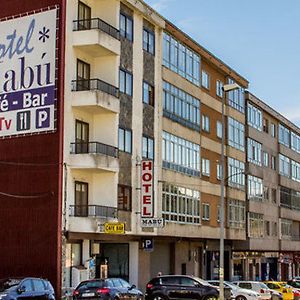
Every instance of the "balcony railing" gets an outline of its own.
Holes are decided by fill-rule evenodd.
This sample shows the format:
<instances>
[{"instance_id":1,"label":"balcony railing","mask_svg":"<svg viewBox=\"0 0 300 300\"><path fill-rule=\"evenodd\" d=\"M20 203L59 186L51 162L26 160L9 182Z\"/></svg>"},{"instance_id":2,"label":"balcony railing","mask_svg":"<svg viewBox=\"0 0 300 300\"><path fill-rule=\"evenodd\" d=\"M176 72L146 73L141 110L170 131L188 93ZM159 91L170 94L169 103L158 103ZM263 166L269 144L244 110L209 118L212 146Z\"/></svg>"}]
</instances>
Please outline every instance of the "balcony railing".
<instances>
[{"instance_id":1,"label":"balcony railing","mask_svg":"<svg viewBox=\"0 0 300 300\"><path fill-rule=\"evenodd\" d=\"M97 142L74 142L76 143L71 143L71 148L70 153L73 154L88 154L86 153L93 154L101 154L109 156L116 158L118 158L118 148L113 146L108 145Z\"/></svg>"},{"instance_id":2,"label":"balcony railing","mask_svg":"<svg viewBox=\"0 0 300 300\"><path fill-rule=\"evenodd\" d=\"M69 215L71 216L80 217L96 217L113 218L117 218L118 212L117 208L116 207L112 207L95 205L72 205L69 207L70 211Z\"/></svg>"},{"instance_id":3,"label":"balcony railing","mask_svg":"<svg viewBox=\"0 0 300 300\"><path fill-rule=\"evenodd\" d=\"M81 91L94 90L98 90L106 93L118 98L119 96L119 89L116 87L99 79L82 79L80 80L73 80L72 83L72 91Z\"/></svg>"},{"instance_id":4,"label":"balcony railing","mask_svg":"<svg viewBox=\"0 0 300 300\"><path fill-rule=\"evenodd\" d=\"M98 29L102 31L119 40L120 39L119 30L114 27L106 22L98 18L90 18L92 19L77 20L73 21L73 30L76 31L89 30L94 29Z\"/></svg>"}]
</instances>

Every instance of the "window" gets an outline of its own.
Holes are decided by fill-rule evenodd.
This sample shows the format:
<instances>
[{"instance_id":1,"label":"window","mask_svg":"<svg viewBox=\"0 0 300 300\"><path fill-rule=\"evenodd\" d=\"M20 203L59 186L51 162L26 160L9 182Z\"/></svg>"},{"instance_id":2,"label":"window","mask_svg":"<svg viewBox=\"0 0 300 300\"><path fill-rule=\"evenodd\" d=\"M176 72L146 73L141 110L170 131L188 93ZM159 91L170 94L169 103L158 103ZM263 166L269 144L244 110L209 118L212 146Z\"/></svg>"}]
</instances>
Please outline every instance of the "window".
<instances>
[{"instance_id":1,"label":"window","mask_svg":"<svg viewBox=\"0 0 300 300\"><path fill-rule=\"evenodd\" d=\"M244 176L245 169L245 165L243 162L230 157L228 157L228 185L232 187L235 187L239 189L244 189L245 183L245 174Z\"/></svg>"},{"instance_id":2,"label":"window","mask_svg":"<svg viewBox=\"0 0 300 300\"><path fill-rule=\"evenodd\" d=\"M217 166L217 179L220 180L222 179L222 165L218 163Z\"/></svg>"},{"instance_id":3,"label":"window","mask_svg":"<svg viewBox=\"0 0 300 300\"><path fill-rule=\"evenodd\" d=\"M269 165L269 156L268 152L265 152L264 150L263 155L263 165L266 167L270 166Z\"/></svg>"},{"instance_id":4,"label":"window","mask_svg":"<svg viewBox=\"0 0 300 300\"><path fill-rule=\"evenodd\" d=\"M275 138L276 136L276 125L273 123L271 123L271 136Z\"/></svg>"},{"instance_id":5,"label":"window","mask_svg":"<svg viewBox=\"0 0 300 300\"><path fill-rule=\"evenodd\" d=\"M164 116L185 126L195 130L200 130L200 100L193 97L182 90L173 85L169 83L164 81L163 84L163 108Z\"/></svg>"},{"instance_id":6,"label":"window","mask_svg":"<svg viewBox=\"0 0 300 300\"><path fill-rule=\"evenodd\" d=\"M200 145L191 142L171 134L164 131L163 134L162 156L163 160L163 167L175 170L176 171L188 174L195 176L200 176Z\"/></svg>"},{"instance_id":7,"label":"window","mask_svg":"<svg viewBox=\"0 0 300 300\"><path fill-rule=\"evenodd\" d=\"M263 119L263 131L266 133L270 132L269 131L269 123L268 119L264 118Z\"/></svg>"},{"instance_id":8,"label":"window","mask_svg":"<svg viewBox=\"0 0 300 300\"><path fill-rule=\"evenodd\" d=\"M271 223L272 225L272 236L277 236L277 230L278 232L277 227L277 222L273 222Z\"/></svg>"},{"instance_id":9,"label":"window","mask_svg":"<svg viewBox=\"0 0 300 300\"><path fill-rule=\"evenodd\" d=\"M91 8L85 4L80 1L78 3L78 22L77 27L78 25L78 30L86 30L90 29L90 27L91 21L90 23L91 17Z\"/></svg>"},{"instance_id":10,"label":"window","mask_svg":"<svg viewBox=\"0 0 300 300\"><path fill-rule=\"evenodd\" d=\"M223 134L223 127L221 122L219 121L217 121L216 124L216 128L217 136L218 138L222 138Z\"/></svg>"},{"instance_id":11,"label":"window","mask_svg":"<svg viewBox=\"0 0 300 300\"><path fill-rule=\"evenodd\" d=\"M206 88L207 89L211 88L210 87L210 79L209 75L206 71L202 70L202 83L201 81L202 86Z\"/></svg>"},{"instance_id":12,"label":"window","mask_svg":"<svg viewBox=\"0 0 300 300\"><path fill-rule=\"evenodd\" d=\"M200 224L200 193L199 191L177 186L171 184L163 183L162 190L162 217L168 222L188 223L195 224Z\"/></svg>"},{"instance_id":13,"label":"window","mask_svg":"<svg viewBox=\"0 0 300 300\"><path fill-rule=\"evenodd\" d=\"M280 143L288 147L290 147L290 130L282 125L281 123L278 128L279 132L278 133L279 143Z\"/></svg>"},{"instance_id":14,"label":"window","mask_svg":"<svg viewBox=\"0 0 300 300\"><path fill-rule=\"evenodd\" d=\"M221 208L219 204L217 207L217 222L219 223L221 219ZM225 217L224 215L223 217Z\"/></svg>"},{"instance_id":15,"label":"window","mask_svg":"<svg viewBox=\"0 0 300 300\"><path fill-rule=\"evenodd\" d=\"M154 157L154 141L153 139L149 137L143 136L142 152L142 156L145 158L152 159L153 161Z\"/></svg>"},{"instance_id":16,"label":"window","mask_svg":"<svg viewBox=\"0 0 300 300\"><path fill-rule=\"evenodd\" d=\"M295 210L300 210L300 192L286 187L281 186L280 189L280 205L283 207Z\"/></svg>"},{"instance_id":17,"label":"window","mask_svg":"<svg viewBox=\"0 0 300 300\"><path fill-rule=\"evenodd\" d=\"M170 35L164 32L163 41L163 65L195 84L195 85L200 86L200 56L180 42L175 39Z\"/></svg>"},{"instance_id":18,"label":"window","mask_svg":"<svg viewBox=\"0 0 300 300\"><path fill-rule=\"evenodd\" d=\"M293 131L291 134L291 146L292 150L296 151L296 152L300 153L300 136L296 134Z\"/></svg>"},{"instance_id":19,"label":"window","mask_svg":"<svg viewBox=\"0 0 300 300\"><path fill-rule=\"evenodd\" d=\"M148 83L144 81L143 84L143 102L152 106L154 106L154 90L153 86L149 85Z\"/></svg>"},{"instance_id":20,"label":"window","mask_svg":"<svg viewBox=\"0 0 300 300\"><path fill-rule=\"evenodd\" d=\"M233 147L242 151L244 151L244 125L236 120L230 117L228 117L228 141L229 145Z\"/></svg>"},{"instance_id":21,"label":"window","mask_svg":"<svg viewBox=\"0 0 300 300\"><path fill-rule=\"evenodd\" d=\"M129 41L133 41L133 22L132 18L122 13L120 15L120 35L125 38L129 40Z\"/></svg>"},{"instance_id":22,"label":"window","mask_svg":"<svg viewBox=\"0 0 300 300\"><path fill-rule=\"evenodd\" d=\"M265 236L270 236L270 221L265 221Z\"/></svg>"},{"instance_id":23,"label":"window","mask_svg":"<svg viewBox=\"0 0 300 300\"><path fill-rule=\"evenodd\" d=\"M271 156L271 168L274 170L276 170L276 157L272 155Z\"/></svg>"},{"instance_id":24,"label":"window","mask_svg":"<svg viewBox=\"0 0 300 300\"><path fill-rule=\"evenodd\" d=\"M154 56L155 50L155 37L154 32L153 32L149 30L144 28L143 33L143 49L151 54L153 54Z\"/></svg>"},{"instance_id":25,"label":"window","mask_svg":"<svg viewBox=\"0 0 300 300\"><path fill-rule=\"evenodd\" d=\"M248 151L247 155L248 157L248 161L260 166L261 166L262 162L261 156L262 152L262 144L256 141L249 138L248 139Z\"/></svg>"},{"instance_id":26,"label":"window","mask_svg":"<svg viewBox=\"0 0 300 300\"><path fill-rule=\"evenodd\" d=\"M287 157L281 154L279 154L279 171L280 175L287 176L285 177L290 177L291 170L291 166L290 159Z\"/></svg>"},{"instance_id":27,"label":"window","mask_svg":"<svg viewBox=\"0 0 300 300\"><path fill-rule=\"evenodd\" d=\"M44 292L45 290L45 286L42 280L38 279L33 279L32 282L33 280L34 290L37 292Z\"/></svg>"},{"instance_id":28,"label":"window","mask_svg":"<svg viewBox=\"0 0 300 300\"><path fill-rule=\"evenodd\" d=\"M75 216L84 217L88 216L88 183L85 182L75 181L75 208L75 212L74 214Z\"/></svg>"},{"instance_id":29,"label":"window","mask_svg":"<svg viewBox=\"0 0 300 300\"><path fill-rule=\"evenodd\" d=\"M208 116L204 115L202 115L202 130L208 132L210 131L210 120Z\"/></svg>"},{"instance_id":30,"label":"window","mask_svg":"<svg viewBox=\"0 0 300 300\"><path fill-rule=\"evenodd\" d=\"M223 82L219 80L217 80L216 83L216 95L222 98L223 96Z\"/></svg>"},{"instance_id":31,"label":"window","mask_svg":"<svg viewBox=\"0 0 300 300\"><path fill-rule=\"evenodd\" d=\"M25 292L31 292L33 291L32 284L32 280L28 279L26 281L25 279L22 283L22 286L25 290Z\"/></svg>"},{"instance_id":32,"label":"window","mask_svg":"<svg viewBox=\"0 0 300 300\"><path fill-rule=\"evenodd\" d=\"M248 175L248 200L257 201L262 201L263 199L263 180L260 178L250 175Z\"/></svg>"},{"instance_id":33,"label":"window","mask_svg":"<svg viewBox=\"0 0 300 300\"><path fill-rule=\"evenodd\" d=\"M118 185L118 209L127 211L131 211L131 201L132 190L130 186L120 185Z\"/></svg>"},{"instance_id":34,"label":"window","mask_svg":"<svg viewBox=\"0 0 300 300\"><path fill-rule=\"evenodd\" d=\"M300 182L300 163L297 162L292 160L291 169L292 179L296 181Z\"/></svg>"},{"instance_id":35,"label":"window","mask_svg":"<svg viewBox=\"0 0 300 300\"><path fill-rule=\"evenodd\" d=\"M88 90L90 89L90 64L87 63L78 59L77 60L77 70L76 85L76 89L77 91Z\"/></svg>"},{"instance_id":36,"label":"window","mask_svg":"<svg viewBox=\"0 0 300 300\"><path fill-rule=\"evenodd\" d=\"M244 113L245 107L244 93L244 89L243 88L239 88L239 89L228 92L228 104L235 109L243 113ZM235 83L234 80L230 79L229 78L228 83L231 84Z\"/></svg>"},{"instance_id":37,"label":"window","mask_svg":"<svg viewBox=\"0 0 300 300\"><path fill-rule=\"evenodd\" d=\"M292 236L292 220L285 219L281 219L281 232L282 238L286 238L290 239Z\"/></svg>"},{"instance_id":38,"label":"window","mask_svg":"<svg viewBox=\"0 0 300 300\"><path fill-rule=\"evenodd\" d=\"M243 201L232 199L230 199L229 202L229 220L228 220L230 229L231 228L237 228L237 229L241 228L245 228L245 202Z\"/></svg>"},{"instance_id":39,"label":"window","mask_svg":"<svg viewBox=\"0 0 300 300\"><path fill-rule=\"evenodd\" d=\"M264 199L265 201L269 201L269 188L265 186L263 188Z\"/></svg>"},{"instance_id":40,"label":"window","mask_svg":"<svg viewBox=\"0 0 300 300\"><path fill-rule=\"evenodd\" d=\"M88 153L89 151L89 124L85 122L78 120L76 120L75 123L75 153Z\"/></svg>"},{"instance_id":41,"label":"window","mask_svg":"<svg viewBox=\"0 0 300 300\"><path fill-rule=\"evenodd\" d=\"M129 153L132 153L132 131L127 129L119 128L119 134L118 141L119 139L119 144L118 146L119 150Z\"/></svg>"},{"instance_id":42,"label":"window","mask_svg":"<svg viewBox=\"0 0 300 300\"><path fill-rule=\"evenodd\" d=\"M205 176L210 176L210 161L207 159L202 158L202 174Z\"/></svg>"},{"instance_id":43,"label":"window","mask_svg":"<svg viewBox=\"0 0 300 300\"><path fill-rule=\"evenodd\" d=\"M262 131L262 111L257 108L250 103L248 101L247 106L247 122L251 127L255 128L260 131Z\"/></svg>"},{"instance_id":44,"label":"window","mask_svg":"<svg viewBox=\"0 0 300 300\"><path fill-rule=\"evenodd\" d=\"M250 237L260 238L264 236L264 223L263 214L256 213L252 212L249 212L249 233L248 233Z\"/></svg>"},{"instance_id":45,"label":"window","mask_svg":"<svg viewBox=\"0 0 300 300\"><path fill-rule=\"evenodd\" d=\"M277 190L273 188L271 190L272 202L276 204L277 202L277 198L276 193L277 195Z\"/></svg>"},{"instance_id":46,"label":"window","mask_svg":"<svg viewBox=\"0 0 300 300\"><path fill-rule=\"evenodd\" d=\"M133 81L132 74L127 71L120 69L119 78L120 82L119 84L120 92L126 94L130 96L132 96Z\"/></svg>"},{"instance_id":47,"label":"window","mask_svg":"<svg viewBox=\"0 0 300 300\"><path fill-rule=\"evenodd\" d=\"M208 221L209 219L210 221L210 204L204 203L202 205L202 220Z\"/></svg>"}]
</instances>

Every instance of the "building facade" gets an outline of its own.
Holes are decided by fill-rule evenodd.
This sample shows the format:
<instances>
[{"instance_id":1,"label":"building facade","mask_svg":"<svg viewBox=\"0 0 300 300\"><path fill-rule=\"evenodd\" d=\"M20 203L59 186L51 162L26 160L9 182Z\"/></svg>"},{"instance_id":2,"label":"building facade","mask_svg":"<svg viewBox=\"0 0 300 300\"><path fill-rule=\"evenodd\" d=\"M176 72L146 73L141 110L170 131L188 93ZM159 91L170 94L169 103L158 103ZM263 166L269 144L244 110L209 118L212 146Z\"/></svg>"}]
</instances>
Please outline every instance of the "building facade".
<instances>
[{"instance_id":1,"label":"building facade","mask_svg":"<svg viewBox=\"0 0 300 300\"><path fill-rule=\"evenodd\" d=\"M50 279L58 295L66 293L84 279L112 276L126 279L143 290L147 281L159 272L166 274L190 274L207 279L218 279L219 258L221 177L225 178L225 279L287 278L298 274L299 219L298 215L300 130L253 95L245 91L248 87L248 81L140 0L82 0L33 2L19 0L6 3L0 18L8 36L12 33L9 24L15 25L12 17L22 18L29 24L27 33L17 26L15 35L23 33L24 47L15 52L23 77L19 91L14 84L14 72L10 69L0 74L10 79L3 85L1 95L20 97L23 105L18 111L4 102L0 102L1 162L5 167L0 169L1 182L0 199L2 204L0 212L1 235L4 246L0 247L0 277L13 276L42 276ZM46 89L47 93L34 97L30 94L34 71L37 75L34 92ZM223 85L236 82L240 86L238 90L223 94ZM221 146L223 134L225 143L224 171L221 164ZM10 131L10 121L4 118L12 116L16 118L16 132ZM224 122L222 120L222 104L224 99ZM32 65L25 64L26 59L32 61ZM10 58L3 56L8 65ZM42 73L46 83L43 87Z\"/></svg>"}]
</instances>

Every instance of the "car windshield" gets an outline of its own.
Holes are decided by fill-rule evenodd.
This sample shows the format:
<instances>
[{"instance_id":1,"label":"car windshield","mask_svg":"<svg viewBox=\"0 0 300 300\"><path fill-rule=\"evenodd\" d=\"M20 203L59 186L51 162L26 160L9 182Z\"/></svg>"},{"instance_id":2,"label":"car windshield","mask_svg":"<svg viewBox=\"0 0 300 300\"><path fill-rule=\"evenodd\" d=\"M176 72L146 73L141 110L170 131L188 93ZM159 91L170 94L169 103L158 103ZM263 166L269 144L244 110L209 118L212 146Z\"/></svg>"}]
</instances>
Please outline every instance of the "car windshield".
<instances>
[{"instance_id":1,"label":"car windshield","mask_svg":"<svg viewBox=\"0 0 300 300\"><path fill-rule=\"evenodd\" d=\"M93 280L95 281L90 281L84 282L79 285L77 289L81 290L82 289L93 289L93 288L95 289L103 287L104 283L105 282L101 281Z\"/></svg>"},{"instance_id":2,"label":"car windshield","mask_svg":"<svg viewBox=\"0 0 300 300\"><path fill-rule=\"evenodd\" d=\"M235 290L239 288L235 285L226 281L227 282L224 282L226 286L230 287L230 288Z\"/></svg>"},{"instance_id":3,"label":"car windshield","mask_svg":"<svg viewBox=\"0 0 300 300\"><path fill-rule=\"evenodd\" d=\"M8 290L12 288L13 287L17 286L21 281L21 279L15 279L12 278L8 279L0 280L0 292L3 292Z\"/></svg>"},{"instance_id":4,"label":"car windshield","mask_svg":"<svg viewBox=\"0 0 300 300\"><path fill-rule=\"evenodd\" d=\"M263 283L259 283L260 288L265 289L269 289L267 285Z\"/></svg>"},{"instance_id":5,"label":"car windshield","mask_svg":"<svg viewBox=\"0 0 300 300\"><path fill-rule=\"evenodd\" d=\"M210 283L198 277L193 277L194 279L203 285L210 286L212 286Z\"/></svg>"}]
</instances>

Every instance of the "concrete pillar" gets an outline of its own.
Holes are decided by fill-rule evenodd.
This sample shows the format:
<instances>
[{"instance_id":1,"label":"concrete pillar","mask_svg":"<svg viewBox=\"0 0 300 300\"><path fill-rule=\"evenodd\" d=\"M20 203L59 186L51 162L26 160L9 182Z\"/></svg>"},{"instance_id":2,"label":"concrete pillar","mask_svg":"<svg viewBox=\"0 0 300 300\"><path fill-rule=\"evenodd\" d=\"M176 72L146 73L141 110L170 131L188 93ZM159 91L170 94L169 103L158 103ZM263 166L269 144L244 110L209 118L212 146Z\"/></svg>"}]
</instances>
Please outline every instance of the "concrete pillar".
<instances>
[{"instance_id":1,"label":"concrete pillar","mask_svg":"<svg viewBox=\"0 0 300 300\"><path fill-rule=\"evenodd\" d=\"M83 265L85 264L86 260L88 260L90 257L90 248L89 250L90 245L90 241L88 240L83 240L82 247L82 261Z\"/></svg>"}]
</instances>

